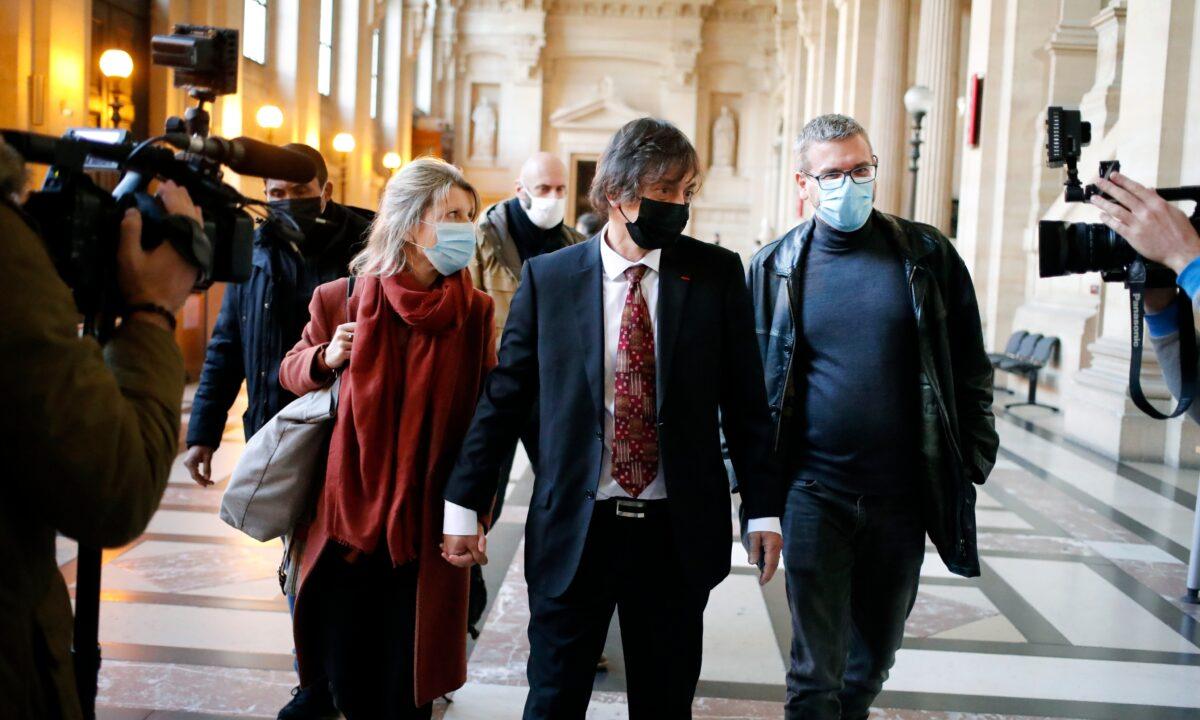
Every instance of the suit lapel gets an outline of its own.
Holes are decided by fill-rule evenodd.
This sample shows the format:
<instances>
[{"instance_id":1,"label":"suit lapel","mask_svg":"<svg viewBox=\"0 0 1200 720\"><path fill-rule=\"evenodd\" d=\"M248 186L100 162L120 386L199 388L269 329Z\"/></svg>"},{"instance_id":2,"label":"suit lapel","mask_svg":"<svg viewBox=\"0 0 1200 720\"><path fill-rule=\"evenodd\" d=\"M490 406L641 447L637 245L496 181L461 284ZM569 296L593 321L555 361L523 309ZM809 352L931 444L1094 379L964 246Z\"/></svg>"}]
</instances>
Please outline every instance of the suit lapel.
<instances>
[{"instance_id":1,"label":"suit lapel","mask_svg":"<svg viewBox=\"0 0 1200 720\"><path fill-rule=\"evenodd\" d=\"M597 238L593 238L587 242L579 268L576 272L574 296L576 327L579 333L580 346L584 354L584 366L598 417L602 415L604 408L603 356L605 345L603 322L603 302L600 254Z\"/></svg>"},{"instance_id":2,"label":"suit lapel","mask_svg":"<svg viewBox=\"0 0 1200 720\"><path fill-rule=\"evenodd\" d=\"M689 287L691 282L686 265L677 247L663 249L660 265L658 314L658 360L657 399L658 409L661 413L674 356L674 351Z\"/></svg>"}]
</instances>

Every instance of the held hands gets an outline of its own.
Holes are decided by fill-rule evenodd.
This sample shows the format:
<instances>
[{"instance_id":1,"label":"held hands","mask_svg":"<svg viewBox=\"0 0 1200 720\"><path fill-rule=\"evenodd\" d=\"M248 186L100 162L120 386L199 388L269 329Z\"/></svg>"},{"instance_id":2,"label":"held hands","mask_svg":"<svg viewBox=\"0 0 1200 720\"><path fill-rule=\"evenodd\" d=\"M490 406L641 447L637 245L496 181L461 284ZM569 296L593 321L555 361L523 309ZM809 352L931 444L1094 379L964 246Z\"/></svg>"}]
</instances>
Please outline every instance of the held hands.
<instances>
[{"instance_id":1,"label":"held hands","mask_svg":"<svg viewBox=\"0 0 1200 720\"><path fill-rule=\"evenodd\" d=\"M766 531L748 533L748 565L759 565L761 560L759 586L767 584L772 578L778 568L783 541L780 534Z\"/></svg>"},{"instance_id":2,"label":"held hands","mask_svg":"<svg viewBox=\"0 0 1200 720\"><path fill-rule=\"evenodd\" d=\"M185 455L183 463L194 481L202 487L210 487L213 483L211 478L212 470L212 459L215 452L215 448L198 445L190 447Z\"/></svg>"},{"instance_id":3,"label":"held hands","mask_svg":"<svg viewBox=\"0 0 1200 720\"><path fill-rule=\"evenodd\" d=\"M334 333L333 337L324 351L324 362L332 370L339 369L347 363L350 357L356 325L355 321L338 326Z\"/></svg>"},{"instance_id":4,"label":"held hands","mask_svg":"<svg viewBox=\"0 0 1200 720\"><path fill-rule=\"evenodd\" d=\"M486 552L487 541L483 525L479 523L477 535L444 535L442 546L442 558L456 567L468 568L475 564L485 565L489 562Z\"/></svg>"},{"instance_id":5,"label":"held hands","mask_svg":"<svg viewBox=\"0 0 1200 720\"><path fill-rule=\"evenodd\" d=\"M1200 237L1183 211L1164 200L1152 189L1146 187L1119 173L1111 173L1108 179L1098 178L1095 183L1102 191L1112 197L1116 203L1096 195L1090 201L1101 210L1101 221L1124 238L1142 255L1148 259L1163 264L1179 274L1193 259L1200 257Z\"/></svg>"}]
</instances>

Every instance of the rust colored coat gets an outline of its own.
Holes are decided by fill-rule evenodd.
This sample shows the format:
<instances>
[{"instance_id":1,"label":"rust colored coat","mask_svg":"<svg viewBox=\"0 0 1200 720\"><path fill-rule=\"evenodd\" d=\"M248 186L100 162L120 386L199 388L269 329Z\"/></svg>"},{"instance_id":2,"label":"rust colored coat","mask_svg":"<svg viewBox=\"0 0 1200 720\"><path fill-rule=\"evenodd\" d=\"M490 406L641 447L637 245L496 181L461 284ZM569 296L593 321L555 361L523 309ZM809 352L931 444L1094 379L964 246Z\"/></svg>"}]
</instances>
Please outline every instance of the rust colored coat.
<instances>
[{"instance_id":1,"label":"rust colored coat","mask_svg":"<svg viewBox=\"0 0 1200 720\"><path fill-rule=\"evenodd\" d=\"M428 497L422 512L424 535L419 549L415 633L415 697L419 706L460 687L466 681L466 641L469 574L466 569L455 568L442 559L439 548L443 518L442 494L440 487ZM346 279L342 279L317 287L310 306L311 319L296 346L285 356L278 375L282 386L298 396L325 386L333 379L322 373L317 357L329 343L337 326L347 321ZM322 672L319 658L312 655L314 633L305 607L305 584L327 545L332 542L318 507L313 523L296 529L299 568L293 567L299 578L293 626L302 686L308 687ZM469 343L472 351L462 362L464 366L479 365L479 385L495 363L491 301L483 295L483 302L476 302L460 331L479 341ZM349 301L350 317L357 317L359 286ZM474 412L473 397L464 412ZM349 384L341 385L343 402Z\"/></svg>"}]
</instances>

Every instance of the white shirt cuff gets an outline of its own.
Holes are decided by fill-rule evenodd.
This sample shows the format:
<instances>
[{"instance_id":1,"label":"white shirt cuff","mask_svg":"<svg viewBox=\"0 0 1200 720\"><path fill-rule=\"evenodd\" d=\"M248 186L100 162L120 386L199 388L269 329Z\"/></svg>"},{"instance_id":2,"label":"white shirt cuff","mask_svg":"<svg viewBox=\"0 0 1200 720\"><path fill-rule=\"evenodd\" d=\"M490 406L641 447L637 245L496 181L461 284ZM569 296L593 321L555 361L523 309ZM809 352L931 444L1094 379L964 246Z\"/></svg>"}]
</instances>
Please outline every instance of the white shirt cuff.
<instances>
[{"instance_id":1,"label":"white shirt cuff","mask_svg":"<svg viewBox=\"0 0 1200 720\"><path fill-rule=\"evenodd\" d=\"M447 500L444 504L444 512L443 533L447 535L468 535L473 536L478 533L478 517L476 511L461 506Z\"/></svg>"},{"instance_id":2,"label":"white shirt cuff","mask_svg":"<svg viewBox=\"0 0 1200 720\"><path fill-rule=\"evenodd\" d=\"M748 520L746 529L747 533L762 532L771 532L782 535L780 518L776 517L765 517L761 518L756 518Z\"/></svg>"}]
</instances>

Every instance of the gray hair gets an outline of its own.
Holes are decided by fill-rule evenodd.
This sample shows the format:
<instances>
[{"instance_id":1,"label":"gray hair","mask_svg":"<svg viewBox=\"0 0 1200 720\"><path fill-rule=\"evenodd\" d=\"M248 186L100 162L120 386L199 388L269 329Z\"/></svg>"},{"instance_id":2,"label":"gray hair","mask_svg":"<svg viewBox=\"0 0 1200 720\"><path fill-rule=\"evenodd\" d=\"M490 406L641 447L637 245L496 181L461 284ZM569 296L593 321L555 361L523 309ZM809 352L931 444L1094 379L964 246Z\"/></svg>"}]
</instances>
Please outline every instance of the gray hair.
<instances>
[{"instance_id":1,"label":"gray hair","mask_svg":"<svg viewBox=\"0 0 1200 720\"><path fill-rule=\"evenodd\" d=\"M387 183L378 211L371 226L366 246L350 263L350 273L359 276L389 277L401 273L405 266L405 243L409 242L417 226L428 209L445 203L453 187L458 187L466 191L473 200L472 221L479 214L480 200L478 193L466 180L458 168L438 158L426 157L412 161L394 174Z\"/></svg>"},{"instance_id":2,"label":"gray hair","mask_svg":"<svg viewBox=\"0 0 1200 720\"><path fill-rule=\"evenodd\" d=\"M864 128L853 118L839 114L825 114L812 119L805 126L796 139L793 148L797 165L802 170L809 170L806 154L813 144L818 143L844 140L856 136L862 136L870 147L871 142Z\"/></svg>"}]
</instances>

